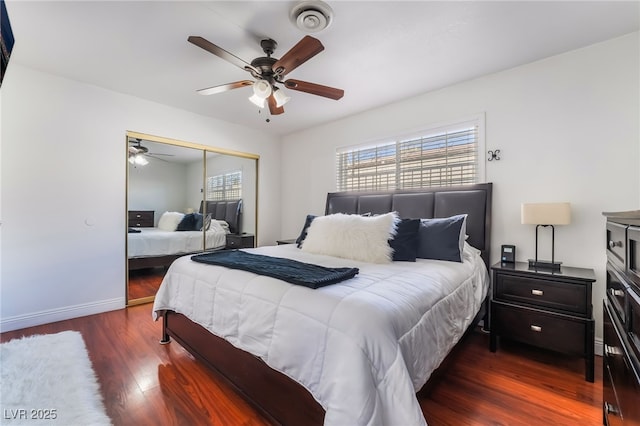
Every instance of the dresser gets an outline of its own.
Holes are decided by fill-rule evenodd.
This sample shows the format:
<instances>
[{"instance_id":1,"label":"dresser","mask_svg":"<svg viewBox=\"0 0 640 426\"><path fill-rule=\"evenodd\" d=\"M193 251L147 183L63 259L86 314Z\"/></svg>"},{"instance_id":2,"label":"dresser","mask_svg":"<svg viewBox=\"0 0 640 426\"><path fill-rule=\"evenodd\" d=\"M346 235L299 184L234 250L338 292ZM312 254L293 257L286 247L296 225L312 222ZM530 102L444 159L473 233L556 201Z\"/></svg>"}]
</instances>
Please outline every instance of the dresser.
<instances>
[{"instance_id":1,"label":"dresser","mask_svg":"<svg viewBox=\"0 0 640 426\"><path fill-rule=\"evenodd\" d=\"M595 272L591 269L564 266L558 271L530 268L527 262L515 262L513 263L497 263L491 267L493 277L492 285L493 289L490 314L490 350L495 353L499 337L514 340L542 348L580 357L585 358L585 380L594 382L594 323L592 307L592 284L596 281Z\"/></svg>"},{"instance_id":2,"label":"dresser","mask_svg":"<svg viewBox=\"0 0 640 426\"><path fill-rule=\"evenodd\" d=\"M154 210L128 210L128 227L154 227Z\"/></svg>"},{"instance_id":3,"label":"dresser","mask_svg":"<svg viewBox=\"0 0 640 426\"><path fill-rule=\"evenodd\" d=\"M640 425L640 211L628 211L630 212L603 213L607 219L606 230L606 248L607 254L606 277L606 296L603 302L603 321L604 343L603 370L603 425Z\"/></svg>"}]
</instances>

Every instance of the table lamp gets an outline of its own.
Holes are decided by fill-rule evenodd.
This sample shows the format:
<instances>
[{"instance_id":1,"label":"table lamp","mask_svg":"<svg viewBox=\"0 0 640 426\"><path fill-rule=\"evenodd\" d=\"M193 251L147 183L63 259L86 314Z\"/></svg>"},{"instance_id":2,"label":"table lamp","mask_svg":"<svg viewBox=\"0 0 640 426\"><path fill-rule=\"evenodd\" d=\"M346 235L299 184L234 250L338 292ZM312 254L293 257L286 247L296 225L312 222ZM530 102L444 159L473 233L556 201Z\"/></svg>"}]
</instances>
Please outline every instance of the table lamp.
<instances>
[{"instance_id":1,"label":"table lamp","mask_svg":"<svg viewBox=\"0 0 640 426\"><path fill-rule=\"evenodd\" d=\"M561 203L523 203L521 206L521 223L524 224L536 225L536 236L535 259L529 259L529 267L554 270L560 270L561 262L556 262L554 255L554 236L555 230L554 225L566 225L570 224L570 203L563 202ZM540 226L545 227L551 226L552 235L551 261L538 260L538 230Z\"/></svg>"}]
</instances>

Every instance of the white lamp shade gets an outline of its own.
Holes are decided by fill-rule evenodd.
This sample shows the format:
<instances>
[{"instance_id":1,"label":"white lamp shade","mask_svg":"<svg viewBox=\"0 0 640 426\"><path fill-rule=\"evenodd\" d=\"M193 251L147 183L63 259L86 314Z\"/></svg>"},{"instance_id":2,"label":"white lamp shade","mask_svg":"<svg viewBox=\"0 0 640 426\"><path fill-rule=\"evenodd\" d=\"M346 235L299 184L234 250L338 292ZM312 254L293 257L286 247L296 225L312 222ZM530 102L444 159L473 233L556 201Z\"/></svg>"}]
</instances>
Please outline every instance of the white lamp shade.
<instances>
[{"instance_id":1,"label":"white lamp shade","mask_svg":"<svg viewBox=\"0 0 640 426\"><path fill-rule=\"evenodd\" d=\"M290 99L290 97L285 94L283 90L276 88L274 89L273 95L275 99L277 108L278 107L280 107L286 104Z\"/></svg>"},{"instance_id":2,"label":"white lamp shade","mask_svg":"<svg viewBox=\"0 0 640 426\"><path fill-rule=\"evenodd\" d=\"M272 89L271 84L266 81L262 80L257 80L253 85L253 87L254 95L262 99L266 99L267 98L271 95L272 91Z\"/></svg>"},{"instance_id":3,"label":"white lamp shade","mask_svg":"<svg viewBox=\"0 0 640 426\"><path fill-rule=\"evenodd\" d=\"M252 96L248 98L251 102L260 108L264 108L265 106L265 99L263 98L258 97L257 95L253 94Z\"/></svg>"},{"instance_id":4,"label":"white lamp shade","mask_svg":"<svg viewBox=\"0 0 640 426\"><path fill-rule=\"evenodd\" d=\"M521 224L546 225L568 225L571 221L571 214L570 203L562 202L564 203L523 203L521 206Z\"/></svg>"}]
</instances>

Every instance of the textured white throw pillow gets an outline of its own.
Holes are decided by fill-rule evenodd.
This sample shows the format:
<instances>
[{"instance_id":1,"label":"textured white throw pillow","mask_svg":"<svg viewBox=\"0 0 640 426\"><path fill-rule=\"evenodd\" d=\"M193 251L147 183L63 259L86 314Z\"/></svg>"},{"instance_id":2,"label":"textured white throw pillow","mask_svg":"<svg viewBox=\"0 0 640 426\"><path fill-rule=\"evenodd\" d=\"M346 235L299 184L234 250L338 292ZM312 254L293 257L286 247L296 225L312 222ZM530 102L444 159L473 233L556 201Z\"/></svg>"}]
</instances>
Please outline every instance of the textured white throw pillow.
<instances>
[{"instance_id":1,"label":"textured white throw pillow","mask_svg":"<svg viewBox=\"0 0 640 426\"><path fill-rule=\"evenodd\" d=\"M164 212L159 220L158 224L158 228L162 230L169 231L175 231L178 225L184 216L184 214L179 212Z\"/></svg>"},{"instance_id":2,"label":"textured white throw pillow","mask_svg":"<svg viewBox=\"0 0 640 426\"><path fill-rule=\"evenodd\" d=\"M397 213L393 212L377 216L365 217L358 215L336 214L316 217L308 228L307 235L302 245L302 250L310 253L327 255L373 263L387 263L391 261L393 252L387 241L396 233Z\"/></svg>"}]
</instances>

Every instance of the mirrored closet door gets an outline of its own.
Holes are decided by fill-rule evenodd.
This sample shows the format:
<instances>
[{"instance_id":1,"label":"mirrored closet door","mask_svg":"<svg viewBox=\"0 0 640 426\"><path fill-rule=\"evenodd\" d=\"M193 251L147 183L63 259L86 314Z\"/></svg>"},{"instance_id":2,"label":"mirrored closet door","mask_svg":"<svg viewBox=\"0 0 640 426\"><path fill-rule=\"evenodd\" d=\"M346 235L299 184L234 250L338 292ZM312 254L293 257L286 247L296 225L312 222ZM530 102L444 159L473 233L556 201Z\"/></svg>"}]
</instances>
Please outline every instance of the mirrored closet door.
<instances>
[{"instance_id":1,"label":"mirrored closet door","mask_svg":"<svg viewBox=\"0 0 640 426\"><path fill-rule=\"evenodd\" d=\"M151 302L170 264L178 257L199 252L225 249L239 241L244 243L243 247L252 247L255 243L257 208L257 177L258 155L227 151L201 145L134 132L127 133L127 305Z\"/></svg>"}]
</instances>

